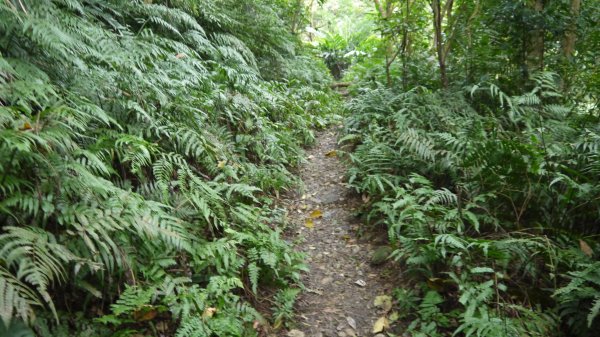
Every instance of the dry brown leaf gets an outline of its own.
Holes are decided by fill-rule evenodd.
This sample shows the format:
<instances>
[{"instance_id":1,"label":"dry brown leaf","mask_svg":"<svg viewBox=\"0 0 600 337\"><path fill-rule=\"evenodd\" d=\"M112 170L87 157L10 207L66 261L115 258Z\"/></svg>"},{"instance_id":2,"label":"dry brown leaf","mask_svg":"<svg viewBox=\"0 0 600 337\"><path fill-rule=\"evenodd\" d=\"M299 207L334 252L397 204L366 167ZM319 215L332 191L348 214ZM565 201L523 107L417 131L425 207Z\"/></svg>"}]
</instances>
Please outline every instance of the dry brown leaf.
<instances>
[{"instance_id":1,"label":"dry brown leaf","mask_svg":"<svg viewBox=\"0 0 600 337\"><path fill-rule=\"evenodd\" d=\"M23 126L20 130L31 130L32 128L31 124L30 123L26 121Z\"/></svg>"},{"instance_id":2,"label":"dry brown leaf","mask_svg":"<svg viewBox=\"0 0 600 337\"><path fill-rule=\"evenodd\" d=\"M178 53L176 56L177 59L181 59L186 57L187 55L184 53Z\"/></svg>"},{"instance_id":3,"label":"dry brown leaf","mask_svg":"<svg viewBox=\"0 0 600 337\"><path fill-rule=\"evenodd\" d=\"M593 249L584 241L580 239L579 241L580 247L580 248L584 254L590 257L593 255Z\"/></svg>"},{"instance_id":4,"label":"dry brown leaf","mask_svg":"<svg viewBox=\"0 0 600 337\"><path fill-rule=\"evenodd\" d=\"M158 312L151 307L145 307L141 309L133 312L133 317L135 321L139 322L148 321L153 319L157 316Z\"/></svg>"},{"instance_id":5,"label":"dry brown leaf","mask_svg":"<svg viewBox=\"0 0 600 337\"><path fill-rule=\"evenodd\" d=\"M385 317L380 317L375 323L373 327L372 333L376 334L377 333L383 332L384 330L389 329L389 320L384 316Z\"/></svg>"}]
</instances>

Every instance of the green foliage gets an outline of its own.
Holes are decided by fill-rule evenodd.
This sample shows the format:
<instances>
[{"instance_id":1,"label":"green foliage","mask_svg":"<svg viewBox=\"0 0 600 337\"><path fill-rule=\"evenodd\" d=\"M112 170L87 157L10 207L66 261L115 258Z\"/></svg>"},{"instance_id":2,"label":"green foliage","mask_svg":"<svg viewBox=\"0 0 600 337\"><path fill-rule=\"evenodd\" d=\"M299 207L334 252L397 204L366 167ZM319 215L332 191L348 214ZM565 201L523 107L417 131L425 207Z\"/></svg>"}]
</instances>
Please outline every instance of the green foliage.
<instances>
[{"instance_id":1,"label":"green foliage","mask_svg":"<svg viewBox=\"0 0 600 337\"><path fill-rule=\"evenodd\" d=\"M70 335L69 327L83 331L96 330L98 335L125 335L150 332L162 321L177 336L235 336L256 334L251 323L261 316L248 304L260 285L290 286L299 282L299 272L305 269L301 259L273 228L277 214L265 204L269 195L291 187L298 182L287 170L302 160L302 146L314 140L312 128L325 126L337 102L329 92L324 66L305 52L298 38L281 25L287 18L287 2L207 1L200 6L194 1L20 1L0 2L0 261L0 309L4 326L26 322L40 335ZM208 307L217 310L212 317L202 317Z\"/></svg>"},{"instance_id":2,"label":"green foliage","mask_svg":"<svg viewBox=\"0 0 600 337\"><path fill-rule=\"evenodd\" d=\"M370 196L364 216L374 226L386 226L391 243L396 247L393 257L412 280L424 284L424 298L417 304L403 304L412 309L410 330L417 336L441 336L452 330L455 335L476 336L559 336L561 323L566 323L570 334L586 336L594 334L598 309L598 283L590 259L594 248L580 248L578 239L582 234L598 233L597 206L600 180L590 171L596 147L591 144L597 131L579 128L581 121L590 117L565 104L559 92L555 74L543 73L534 77L531 90L523 95L509 96L493 83L483 83L466 88L461 92L431 92L421 86L397 95L393 90L380 88L365 91L347 104L352 114L347 120L344 141L356 147L350 155L349 183L359 192ZM571 282L564 284L563 275Z\"/></svg>"},{"instance_id":3,"label":"green foliage","mask_svg":"<svg viewBox=\"0 0 600 337\"><path fill-rule=\"evenodd\" d=\"M295 301L297 296L300 292L300 288L287 288L279 291L275 296L275 305L273 309L274 317L274 326L278 327L289 322L293 320L294 308Z\"/></svg>"}]
</instances>

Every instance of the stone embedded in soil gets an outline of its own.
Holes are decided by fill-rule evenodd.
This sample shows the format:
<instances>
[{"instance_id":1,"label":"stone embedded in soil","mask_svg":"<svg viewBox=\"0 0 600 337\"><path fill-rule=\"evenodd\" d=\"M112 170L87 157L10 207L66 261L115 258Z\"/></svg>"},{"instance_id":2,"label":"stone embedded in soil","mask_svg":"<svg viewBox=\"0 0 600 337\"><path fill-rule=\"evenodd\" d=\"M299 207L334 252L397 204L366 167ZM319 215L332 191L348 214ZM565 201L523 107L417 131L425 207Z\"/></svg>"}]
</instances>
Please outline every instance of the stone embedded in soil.
<instances>
[{"instance_id":1,"label":"stone embedded in soil","mask_svg":"<svg viewBox=\"0 0 600 337\"><path fill-rule=\"evenodd\" d=\"M290 330L287 335L289 337L305 337L305 333L299 330L293 329L294 330Z\"/></svg>"},{"instance_id":2,"label":"stone embedded in soil","mask_svg":"<svg viewBox=\"0 0 600 337\"><path fill-rule=\"evenodd\" d=\"M356 334L354 330L350 328L346 328L345 330L344 328L344 331L346 335L346 336L355 337L356 337Z\"/></svg>"},{"instance_id":3,"label":"stone embedded in soil","mask_svg":"<svg viewBox=\"0 0 600 337\"><path fill-rule=\"evenodd\" d=\"M332 282L333 280L333 278L331 277L326 277L322 279L320 283L322 285L326 285Z\"/></svg>"},{"instance_id":4,"label":"stone embedded in soil","mask_svg":"<svg viewBox=\"0 0 600 337\"><path fill-rule=\"evenodd\" d=\"M343 191L339 189L341 188L334 187L326 192L322 195L319 196L319 200L320 200L322 204L330 204L338 202L342 197L342 193Z\"/></svg>"}]
</instances>

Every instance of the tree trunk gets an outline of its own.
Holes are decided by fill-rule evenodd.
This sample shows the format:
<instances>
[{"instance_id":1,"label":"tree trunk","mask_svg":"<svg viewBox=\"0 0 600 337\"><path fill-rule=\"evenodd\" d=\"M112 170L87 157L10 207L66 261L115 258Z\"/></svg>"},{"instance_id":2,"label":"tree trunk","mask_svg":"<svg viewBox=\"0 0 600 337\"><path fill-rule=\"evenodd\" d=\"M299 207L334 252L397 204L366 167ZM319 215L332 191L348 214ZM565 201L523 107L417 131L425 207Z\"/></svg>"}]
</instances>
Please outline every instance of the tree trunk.
<instances>
[{"instance_id":1,"label":"tree trunk","mask_svg":"<svg viewBox=\"0 0 600 337\"><path fill-rule=\"evenodd\" d=\"M575 46L577 35L577 20L579 16L581 4L581 0L571 0L570 9L570 21L568 26L565 32L561 42L562 52L565 57L569 59L573 56L575 50Z\"/></svg>"},{"instance_id":2,"label":"tree trunk","mask_svg":"<svg viewBox=\"0 0 600 337\"><path fill-rule=\"evenodd\" d=\"M385 65L386 79L387 86L392 87L391 66L398 54L399 53L394 51L393 39L388 37L386 43ZM393 0L384 0L384 4L379 0L374 0L375 6L380 15L383 20L387 20L393 13L394 9L394 5Z\"/></svg>"},{"instance_id":3,"label":"tree trunk","mask_svg":"<svg viewBox=\"0 0 600 337\"><path fill-rule=\"evenodd\" d=\"M528 33L527 40L526 62L527 72L527 76L528 76L535 72L543 69L544 65L544 39L545 31L544 27L537 26ZM543 15L544 5L544 0L530 0L529 4L531 7L537 14L539 16Z\"/></svg>"},{"instance_id":4,"label":"tree trunk","mask_svg":"<svg viewBox=\"0 0 600 337\"><path fill-rule=\"evenodd\" d=\"M439 66L441 84L443 88L448 88L449 83L448 82L446 71L446 53L445 53L442 35L442 25L443 15L440 0L432 0L430 4L433 11L434 42Z\"/></svg>"},{"instance_id":5,"label":"tree trunk","mask_svg":"<svg viewBox=\"0 0 600 337\"><path fill-rule=\"evenodd\" d=\"M410 0L406 0L405 17L405 21L403 27L403 33L401 49L402 61L402 81L403 89L407 91L408 84L407 80L408 74L408 48L409 40L408 23L410 19Z\"/></svg>"}]
</instances>

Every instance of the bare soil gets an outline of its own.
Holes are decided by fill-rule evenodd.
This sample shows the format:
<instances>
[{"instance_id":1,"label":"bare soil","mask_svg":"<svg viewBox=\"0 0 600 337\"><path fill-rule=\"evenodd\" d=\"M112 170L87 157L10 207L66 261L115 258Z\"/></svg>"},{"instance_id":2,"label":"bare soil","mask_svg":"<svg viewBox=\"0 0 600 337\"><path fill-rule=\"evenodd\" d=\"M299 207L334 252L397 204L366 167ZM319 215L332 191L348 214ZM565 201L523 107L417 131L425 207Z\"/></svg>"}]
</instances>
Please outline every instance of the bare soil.
<instances>
[{"instance_id":1,"label":"bare soil","mask_svg":"<svg viewBox=\"0 0 600 337\"><path fill-rule=\"evenodd\" d=\"M336 129L330 129L319 133L315 146L307 151L308 162L300 168L299 173L305 185L304 190L288 195L282 204L287 208L291 231L287 234L297 243L297 248L306 253L310 271L304 277L303 282L306 288L297 302L297 311L296 328L283 334L292 337L330 337L373 336L372 327L381 314L372 304L376 296L390 293L393 284L391 272L385 270L385 266L375 267L370 264L371 255L376 246L385 242L385 236L370 240L360 239L357 235L361 226L361 220L355 215L362 202L361 198L348 188L345 182L345 166L337 155L337 141Z\"/></svg>"}]
</instances>

